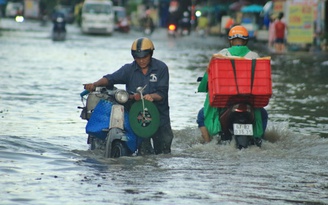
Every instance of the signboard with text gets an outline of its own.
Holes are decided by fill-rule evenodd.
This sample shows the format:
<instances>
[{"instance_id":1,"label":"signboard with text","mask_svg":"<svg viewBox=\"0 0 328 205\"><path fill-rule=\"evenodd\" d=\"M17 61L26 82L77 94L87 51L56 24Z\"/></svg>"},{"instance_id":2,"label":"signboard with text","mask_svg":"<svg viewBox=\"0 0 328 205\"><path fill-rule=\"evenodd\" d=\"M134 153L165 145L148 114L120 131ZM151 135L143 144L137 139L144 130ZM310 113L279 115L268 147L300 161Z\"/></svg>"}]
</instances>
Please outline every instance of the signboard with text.
<instances>
[{"instance_id":1,"label":"signboard with text","mask_svg":"<svg viewBox=\"0 0 328 205\"><path fill-rule=\"evenodd\" d=\"M288 28L288 32L287 41L290 43L312 43L313 39L313 32L314 28L313 26L314 22L313 7L305 4L301 4L303 5L290 5L289 9L288 10L289 13L287 21Z\"/></svg>"}]
</instances>

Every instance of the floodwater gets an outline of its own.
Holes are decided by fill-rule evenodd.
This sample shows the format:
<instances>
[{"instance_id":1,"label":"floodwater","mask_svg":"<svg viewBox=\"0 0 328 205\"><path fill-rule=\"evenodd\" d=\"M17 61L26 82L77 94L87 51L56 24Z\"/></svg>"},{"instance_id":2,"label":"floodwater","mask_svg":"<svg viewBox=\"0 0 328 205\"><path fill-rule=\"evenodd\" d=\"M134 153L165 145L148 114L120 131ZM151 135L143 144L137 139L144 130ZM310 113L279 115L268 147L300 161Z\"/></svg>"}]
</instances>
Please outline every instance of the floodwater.
<instances>
[{"instance_id":1,"label":"floodwater","mask_svg":"<svg viewBox=\"0 0 328 205\"><path fill-rule=\"evenodd\" d=\"M327 53L294 52L281 55L268 54L263 44L249 44L252 48L263 56L272 55L273 95L267 108L270 119L262 148L254 147L238 151L233 145L200 144L200 135L195 121L198 110L202 106L204 95L195 92L197 88L196 78L203 75L211 55L227 45L221 37L208 37L202 40L195 35L176 39L166 37L165 30L157 30L151 37L155 45L154 57L166 62L170 70L170 100L172 127L175 135L172 147L172 154L141 157L125 157L117 159L104 159L100 153L89 151L86 142L85 126L86 122L79 118L80 112L76 107L82 105L79 94L83 89L82 84L95 81L105 74L113 72L126 62L131 62L130 47L133 40L142 35L134 31L128 34L115 33L111 36L94 36L82 35L76 26L69 25L67 40L63 42L53 42L50 38L51 24L41 28L37 22L25 22L19 25L7 19L0 23L0 46L0 139L0 174L1 204L110 204L137 205L234 204L328 204L328 151L328 113L326 108L328 101L327 91L328 65Z\"/></svg>"}]
</instances>

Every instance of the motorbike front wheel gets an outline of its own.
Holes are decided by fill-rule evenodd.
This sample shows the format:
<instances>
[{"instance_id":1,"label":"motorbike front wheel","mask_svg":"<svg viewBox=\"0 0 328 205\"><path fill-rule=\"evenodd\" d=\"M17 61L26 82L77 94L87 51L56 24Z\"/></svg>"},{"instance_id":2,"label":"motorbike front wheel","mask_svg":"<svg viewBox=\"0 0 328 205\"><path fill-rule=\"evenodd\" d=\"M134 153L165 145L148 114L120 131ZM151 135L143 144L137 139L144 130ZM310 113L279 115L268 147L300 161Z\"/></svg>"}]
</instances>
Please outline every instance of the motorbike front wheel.
<instances>
[{"instance_id":1,"label":"motorbike front wheel","mask_svg":"<svg viewBox=\"0 0 328 205\"><path fill-rule=\"evenodd\" d=\"M111 143L109 143L107 143L105 153L105 157L108 158L118 158L123 156L127 156L130 155L128 148L123 144L124 143L118 140L116 140ZM111 148L110 145L110 144L111 144Z\"/></svg>"}]
</instances>

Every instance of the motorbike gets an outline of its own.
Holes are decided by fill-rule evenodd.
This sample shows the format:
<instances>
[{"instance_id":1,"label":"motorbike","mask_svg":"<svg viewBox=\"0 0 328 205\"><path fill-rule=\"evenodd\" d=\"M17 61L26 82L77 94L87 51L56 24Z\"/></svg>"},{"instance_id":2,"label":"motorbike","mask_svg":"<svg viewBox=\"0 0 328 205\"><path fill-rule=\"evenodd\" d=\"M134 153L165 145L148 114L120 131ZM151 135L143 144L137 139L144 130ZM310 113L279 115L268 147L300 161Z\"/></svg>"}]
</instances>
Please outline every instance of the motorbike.
<instances>
[{"instance_id":1,"label":"motorbike","mask_svg":"<svg viewBox=\"0 0 328 205\"><path fill-rule=\"evenodd\" d=\"M48 15L46 9L42 8L44 9L40 9L40 14L39 18L40 22L40 26L46 26L48 21Z\"/></svg>"},{"instance_id":2,"label":"motorbike","mask_svg":"<svg viewBox=\"0 0 328 205\"><path fill-rule=\"evenodd\" d=\"M129 33L130 29L129 23L127 18L121 18L123 19L119 19L115 26L115 30L123 33Z\"/></svg>"},{"instance_id":3,"label":"motorbike","mask_svg":"<svg viewBox=\"0 0 328 205\"><path fill-rule=\"evenodd\" d=\"M140 23L141 24L141 28L144 35L149 36L154 32L155 28L155 26L153 22L152 18L148 17L146 17L142 19Z\"/></svg>"},{"instance_id":4,"label":"motorbike","mask_svg":"<svg viewBox=\"0 0 328 205\"><path fill-rule=\"evenodd\" d=\"M206 37L207 36L207 32L206 32L205 28L200 28L198 29L197 30L197 35L202 38Z\"/></svg>"},{"instance_id":5,"label":"motorbike","mask_svg":"<svg viewBox=\"0 0 328 205\"><path fill-rule=\"evenodd\" d=\"M253 138L253 124L255 119L254 116L254 106L244 103L236 103L227 108L220 116L220 122L222 127L222 131L220 134L222 140L231 140L234 138L236 145L238 149L246 148L251 145L255 145L261 147L262 142L261 138Z\"/></svg>"},{"instance_id":6,"label":"motorbike","mask_svg":"<svg viewBox=\"0 0 328 205\"><path fill-rule=\"evenodd\" d=\"M190 35L191 29L191 22L189 17L189 13L188 12L184 12L183 15L184 15L182 19L179 21L180 33L181 36L186 36Z\"/></svg>"},{"instance_id":7,"label":"motorbike","mask_svg":"<svg viewBox=\"0 0 328 205\"><path fill-rule=\"evenodd\" d=\"M190 27L186 26L181 26L180 29L180 35L182 36L186 36L190 35Z\"/></svg>"},{"instance_id":8,"label":"motorbike","mask_svg":"<svg viewBox=\"0 0 328 205\"><path fill-rule=\"evenodd\" d=\"M141 100L137 101L129 99L130 94L125 90L112 86L110 87L97 87L95 91L92 92L84 91L80 94L83 107L79 107L77 108L82 109L80 117L85 120L87 120L86 131L88 138L87 142L90 146L90 150L99 150L103 151L106 158L116 158L126 156L134 156L138 155L138 148L144 139L152 136L157 130L159 126L159 113L155 105L151 102L143 99L143 94L142 94L144 87L139 87L136 92L140 97Z\"/></svg>"},{"instance_id":9,"label":"motorbike","mask_svg":"<svg viewBox=\"0 0 328 205\"><path fill-rule=\"evenodd\" d=\"M220 113L220 117L219 119L221 126L222 131L219 134L218 132L219 142L235 141L235 144L238 149L246 148L251 145L255 145L261 147L262 140L253 137L253 124L255 119L254 114L254 107L248 103L240 102L236 101L236 102L227 107L224 111ZM197 80L198 83L203 79L200 76Z\"/></svg>"},{"instance_id":10,"label":"motorbike","mask_svg":"<svg viewBox=\"0 0 328 205\"><path fill-rule=\"evenodd\" d=\"M266 112L263 107L267 105L272 94L271 68L270 57L266 57L254 59L248 59L232 57L231 58L218 54L213 56L208 67L208 80L207 86L209 97L210 106L220 108L219 119L221 126L221 132L218 133L221 141L235 141L236 146L239 150L254 145L261 147L262 141L262 137L257 137L262 134L259 130L260 128L256 119L262 118L262 121L266 116ZM266 122L262 123L261 128L265 130ZM196 80L199 82L203 79L201 77Z\"/></svg>"},{"instance_id":11,"label":"motorbike","mask_svg":"<svg viewBox=\"0 0 328 205\"><path fill-rule=\"evenodd\" d=\"M142 27L144 35L149 36L152 34L154 29L152 27L148 26L144 26L143 29Z\"/></svg>"},{"instance_id":12,"label":"motorbike","mask_svg":"<svg viewBox=\"0 0 328 205\"><path fill-rule=\"evenodd\" d=\"M55 41L64 41L66 38L66 23L64 17L58 16L53 21L53 23L52 38Z\"/></svg>"},{"instance_id":13,"label":"motorbike","mask_svg":"<svg viewBox=\"0 0 328 205\"><path fill-rule=\"evenodd\" d=\"M168 36L171 37L177 37L177 29L178 29L176 24L171 23L171 24L168 25Z\"/></svg>"}]
</instances>

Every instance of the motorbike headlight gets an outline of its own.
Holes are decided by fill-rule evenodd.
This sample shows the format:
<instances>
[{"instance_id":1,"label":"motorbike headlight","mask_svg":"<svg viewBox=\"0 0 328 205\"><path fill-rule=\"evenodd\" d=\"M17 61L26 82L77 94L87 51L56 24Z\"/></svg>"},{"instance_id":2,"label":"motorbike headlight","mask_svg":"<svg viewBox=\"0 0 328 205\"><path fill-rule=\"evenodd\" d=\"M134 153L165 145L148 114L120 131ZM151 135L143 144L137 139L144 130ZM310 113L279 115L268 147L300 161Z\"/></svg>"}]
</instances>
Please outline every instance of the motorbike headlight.
<instances>
[{"instance_id":1,"label":"motorbike headlight","mask_svg":"<svg viewBox=\"0 0 328 205\"><path fill-rule=\"evenodd\" d=\"M118 102L123 104L124 103L128 101L129 97L129 95L127 91L123 90L117 90L115 94L115 100Z\"/></svg>"}]
</instances>

